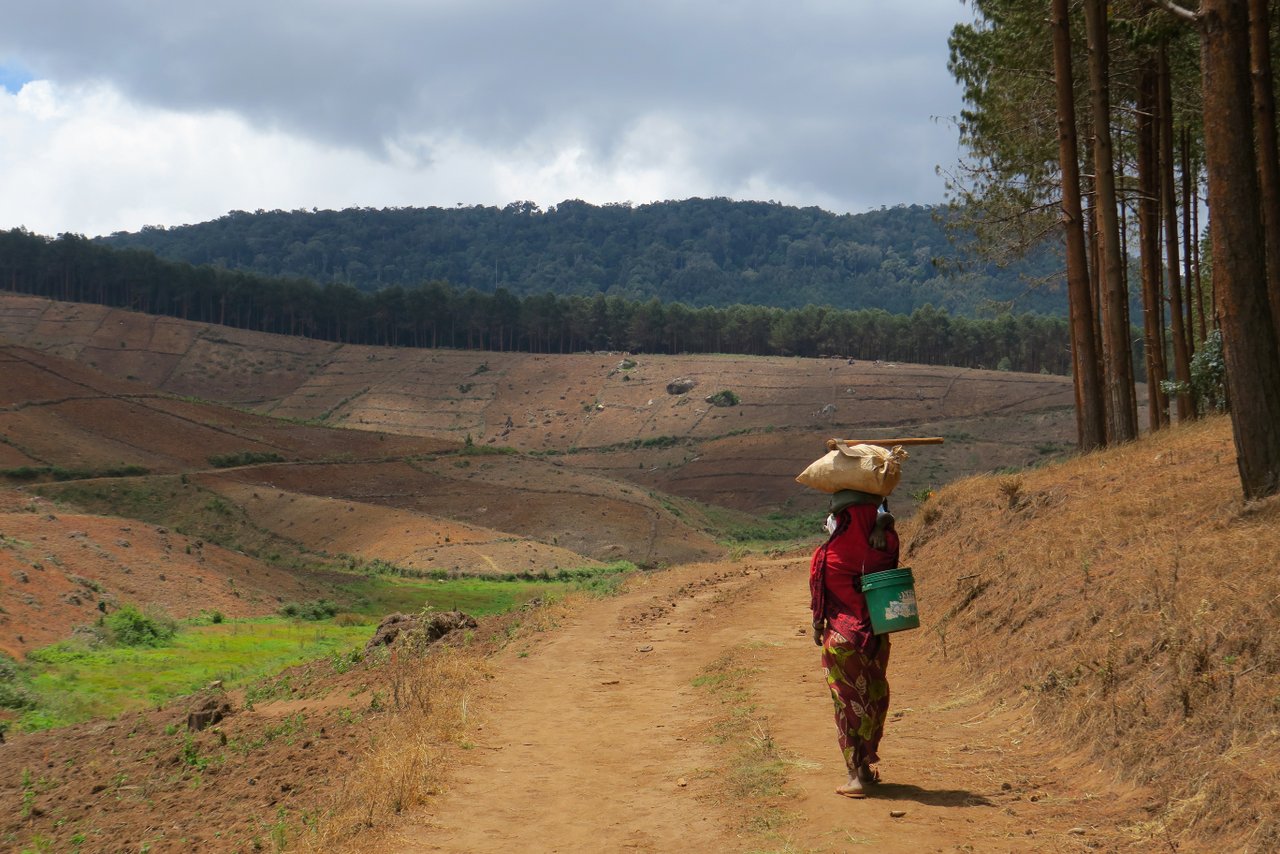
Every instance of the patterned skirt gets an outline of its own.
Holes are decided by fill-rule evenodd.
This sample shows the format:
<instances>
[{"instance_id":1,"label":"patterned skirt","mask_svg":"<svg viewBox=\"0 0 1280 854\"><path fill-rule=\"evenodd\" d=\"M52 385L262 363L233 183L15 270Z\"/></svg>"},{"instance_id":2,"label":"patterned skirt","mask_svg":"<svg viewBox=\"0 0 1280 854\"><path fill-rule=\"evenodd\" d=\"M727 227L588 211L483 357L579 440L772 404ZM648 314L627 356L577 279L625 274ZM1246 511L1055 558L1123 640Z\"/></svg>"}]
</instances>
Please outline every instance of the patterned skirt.
<instances>
[{"instance_id":1,"label":"patterned skirt","mask_svg":"<svg viewBox=\"0 0 1280 854\"><path fill-rule=\"evenodd\" d=\"M859 767L879 761L878 746L883 733L889 704L889 686L886 676L890 646L886 637L879 637L875 655L869 655L837 631L828 628L824 637L822 662L834 703L839 742L848 770L854 774Z\"/></svg>"}]
</instances>

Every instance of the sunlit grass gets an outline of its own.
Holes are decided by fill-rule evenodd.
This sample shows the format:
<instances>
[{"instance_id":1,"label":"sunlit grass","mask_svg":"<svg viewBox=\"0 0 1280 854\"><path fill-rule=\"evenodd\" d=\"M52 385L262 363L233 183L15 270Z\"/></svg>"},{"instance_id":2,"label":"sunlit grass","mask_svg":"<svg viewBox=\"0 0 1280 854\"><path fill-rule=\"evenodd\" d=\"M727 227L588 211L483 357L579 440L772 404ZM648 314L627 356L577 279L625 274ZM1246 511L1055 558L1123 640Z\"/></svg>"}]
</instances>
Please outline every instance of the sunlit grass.
<instances>
[{"instance_id":1,"label":"sunlit grass","mask_svg":"<svg viewBox=\"0 0 1280 854\"><path fill-rule=\"evenodd\" d=\"M439 580L380 577L361 579L342 586L352 597L352 611L379 616L394 612L417 612L428 606L436 610L460 610L475 616L483 616L507 611L537 597L552 597L562 595L575 586L570 582L542 581L498 581L480 578L464 578Z\"/></svg>"},{"instance_id":2,"label":"sunlit grass","mask_svg":"<svg viewBox=\"0 0 1280 854\"><path fill-rule=\"evenodd\" d=\"M351 598L350 607L355 612L379 617L392 612L416 612L428 606L436 610L461 610L473 616L485 616L508 611L536 598L546 600L557 599L568 593L583 590L601 593L611 593L626 574L636 569L629 562L618 562L602 567L563 570L541 577L503 577L411 578L387 575L359 578L340 586Z\"/></svg>"},{"instance_id":3,"label":"sunlit grass","mask_svg":"<svg viewBox=\"0 0 1280 854\"><path fill-rule=\"evenodd\" d=\"M507 612L534 599L553 600L575 591L609 592L634 567L623 563L597 569L565 572L547 579L450 578L435 580L388 576L356 577L342 587L350 610L367 618L365 625L339 625L347 620L293 620L277 617L184 626L168 645L153 647L89 646L84 640L68 640L32 653L23 668L23 683L37 703L24 713L19 726L28 730L49 728L156 706L199 689L218 679L230 690L305 661L346 653L365 644L379 619L392 612L415 613L428 607L438 610L460 610L477 617Z\"/></svg>"},{"instance_id":4,"label":"sunlit grass","mask_svg":"<svg viewBox=\"0 0 1280 854\"><path fill-rule=\"evenodd\" d=\"M127 711L156 706L172 698L196 691L214 680L223 680L225 687L235 687L295 664L361 646L372 632L369 626L338 626L330 622L301 623L274 618L185 627L167 647L118 647L86 648L71 640L33 653L28 660L29 685L39 705L24 715L21 725L28 730L64 725L98 717L111 717Z\"/></svg>"}]
</instances>

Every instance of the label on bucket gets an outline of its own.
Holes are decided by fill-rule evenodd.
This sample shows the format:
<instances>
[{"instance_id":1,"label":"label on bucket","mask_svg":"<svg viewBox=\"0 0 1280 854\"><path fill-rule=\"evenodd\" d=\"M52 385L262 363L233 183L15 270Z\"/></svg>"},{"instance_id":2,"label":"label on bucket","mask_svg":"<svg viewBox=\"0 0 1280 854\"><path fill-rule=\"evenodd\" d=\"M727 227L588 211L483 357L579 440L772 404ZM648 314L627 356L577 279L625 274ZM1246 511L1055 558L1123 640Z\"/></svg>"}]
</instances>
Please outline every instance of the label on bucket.
<instances>
[{"instance_id":1,"label":"label on bucket","mask_svg":"<svg viewBox=\"0 0 1280 854\"><path fill-rule=\"evenodd\" d=\"M916 598L913 590L909 589L901 592L898 599L888 602L885 611L885 620L887 621L904 618L912 618L917 616L918 612Z\"/></svg>"}]
</instances>

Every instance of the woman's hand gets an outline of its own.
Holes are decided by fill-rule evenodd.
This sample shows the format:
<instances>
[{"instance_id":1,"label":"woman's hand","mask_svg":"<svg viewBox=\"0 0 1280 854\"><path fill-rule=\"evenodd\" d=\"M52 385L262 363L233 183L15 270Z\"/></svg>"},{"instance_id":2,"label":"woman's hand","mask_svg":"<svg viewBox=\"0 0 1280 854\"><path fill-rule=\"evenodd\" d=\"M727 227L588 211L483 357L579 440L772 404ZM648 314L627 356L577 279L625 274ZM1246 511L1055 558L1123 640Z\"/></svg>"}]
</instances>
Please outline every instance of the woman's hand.
<instances>
[{"instance_id":1,"label":"woman's hand","mask_svg":"<svg viewBox=\"0 0 1280 854\"><path fill-rule=\"evenodd\" d=\"M895 520L891 514L882 512L878 514L875 524L868 538L869 545L874 549L882 551L886 550L887 546L887 540L886 531L893 528Z\"/></svg>"},{"instance_id":2,"label":"woman's hand","mask_svg":"<svg viewBox=\"0 0 1280 854\"><path fill-rule=\"evenodd\" d=\"M813 625L813 631L812 635L814 643L819 647L823 646L824 626L820 623Z\"/></svg>"}]
</instances>

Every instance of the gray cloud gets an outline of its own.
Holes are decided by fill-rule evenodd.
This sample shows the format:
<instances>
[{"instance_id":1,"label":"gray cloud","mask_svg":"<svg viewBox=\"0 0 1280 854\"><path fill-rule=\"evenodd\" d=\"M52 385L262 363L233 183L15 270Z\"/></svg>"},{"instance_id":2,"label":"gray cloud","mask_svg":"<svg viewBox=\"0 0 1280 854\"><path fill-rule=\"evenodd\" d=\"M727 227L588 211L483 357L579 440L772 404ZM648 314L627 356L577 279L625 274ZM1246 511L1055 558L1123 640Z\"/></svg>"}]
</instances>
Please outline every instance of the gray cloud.
<instances>
[{"instance_id":1,"label":"gray cloud","mask_svg":"<svg viewBox=\"0 0 1280 854\"><path fill-rule=\"evenodd\" d=\"M229 111L260 127L386 157L391 149L430 160L439 141L452 140L500 155L519 150L552 152L559 142L576 141L594 162L607 164L626 157L639 129L656 120L685 129L688 149L677 153L713 187L738 188L755 182L823 196L848 209L905 201L940 201L941 191L933 166L955 160L955 133L930 118L958 110L958 92L945 69L947 32L964 11L958 0L920 0L906 5L864 1L666 0L386 0L297 2L153 0L107 3L45 1L12 7L0 32L0 60L17 62L40 77L66 84L104 81L139 103L182 112Z\"/></svg>"}]
</instances>

